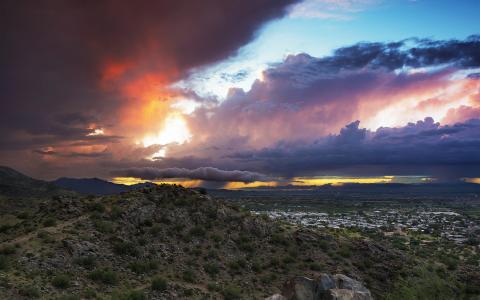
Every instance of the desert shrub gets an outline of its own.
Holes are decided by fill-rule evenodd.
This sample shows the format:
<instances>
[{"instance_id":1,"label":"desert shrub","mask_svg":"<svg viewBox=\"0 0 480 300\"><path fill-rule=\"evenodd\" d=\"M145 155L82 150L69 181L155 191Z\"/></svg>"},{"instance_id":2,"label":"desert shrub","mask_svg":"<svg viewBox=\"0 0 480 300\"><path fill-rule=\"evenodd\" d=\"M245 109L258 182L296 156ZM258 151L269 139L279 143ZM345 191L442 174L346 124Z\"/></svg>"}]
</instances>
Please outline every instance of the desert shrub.
<instances>
[{"instance_id":1,"label":"desert shrub","mask_svg":"<svg viewBox=\"0 0 480 300\"><path fill-rule=\"evenodd\" d=\"M84 298L87 299L95 299L97 298L97 294L95 290L91 288L88 288L82 293Z\"/></svg>"},{"instance_id":2,"label":"desert shrub","mask_svg":"<svg viewBox=\"0 0 480 300\"><path fill-rule=\"evenodd\" d=\"M322 270L322 266L317 262L312 262L309 264L309 268L314 271L320 271Z\"/></svg>"},{"instance_id":3,"label":"desert shrub","mask_svg":"<svg viewBox=\"0 0 480 300\"><path fill-rule=\"evenodd\" d=\"M151 233L149 234L156 235L162 231L162 226L158 224L154 224L150 229L149 231Z\"/></svg>"},{"instance_id":4,"label":"desert shrub","mask_svg":"<svg viewBox=\"0 0 480 300\"><path fill-rule=\"evenodd\" d=\"M8 224L3 224L5 225L1 225L0 228L0 233L4 233L8 231L8 230L12 228L12 226Z\"/></svg>"},{"instance_id":5,"label":"desert shrub","mask_svg":"<svg viewBox=\"0 0 480 300\"><path fill-rule=\"evenodd\" d=\"M395 286L392 292L385 297L386 300L414 300L418 299L433 300L439 300L458 299L458 295L455 294L454 288L445 278L441 278L440 276L433 272L428 271L427 268L419 267L413 272L417 275L406 278L406 280L399 281Z\"/></svg>"},{"instance_id":6,"label":"desert shrub","mask_svg":"<svg viewBox=\"0 0 480 300\"><path fill-rule=\"evenodd\" d=\"M118 278L117 274L113 271L109 269L105 268L106 269L98 269L90 273L88 277L92 280L96 282L99 282L105 284L113 284L117 283L118 279Z\"/></svg>"},{"instance_id":7,"label":"desert shrub","mask_svg":"<svg viewBox=\"0 0 480 300\"><path fill-rule=\"evenodd\" d=\"M61 300L81 300L81 298L79 296L75 295L63 295L56 299Z\"/></svg>"},{"instance_id":8,"label":"desert shrub","mask_svg":"<svg viewBox=\"0 0 480 300\"><path fill-rule=\"evenodd\" d=\"M240 299L241 297L241 290L237 286L229 285L222 289L222 295L223 295L225 300L231 300Z\"/></svg>"},{"instance_id":9,"label":"desert shrub","mask_svg":"<svg viewBox=\"0 0 480 300\"><path fill-rule=\"evenodd\" d=\"M48 218L43 222L43 226L46 227L51 227L56 225L56 220L52 218Z\"/></svg>"},{"instance_id":10,"label":"desert shrub","mask_svg":"<svg viewBox=\"0 0 480 300\"><path fill-rule=\"evenodd\" d=\"M89 256L80 257L74 260L75 263L87 269L92 269L94 268L96 264L96 260L94 256L89 255Z\"/></svg>"},{"instance_id":11,"label":"desert shrub","mask_svg":"<svg viewBox=\"0 0 480 300\"><path fill-rule=\"evenodd\" d=\"M93 212L97 212L101 213L105 212L106 209L104 204L99 202L95 202L95 203L90 204L89 209Z\"/></svg>"},{"instance_id":12,"label":"desert shrub","mask_svg":"<svg viewBox=\"0 0 480 300\"><path fill-rule=\"evenodd\" d=\"M55 240L49 233L43 230L42 230L37 233L37 237L44 243L53 243Z\"/></svg>"},{"instance_id":13,"label":"desert shrub","mask_svg":"<svg viewBox=\"0 0 480 300\"><path fill-rule=\"evenodd\" d=\"M122 209L119 207L114 205L111 207L110 214L110 219L115 220L119 219L123 213Z\"/></svg>"},{"instance_id":14,"label":"desert shrub","mask_svg":"<svg viewBox=\"0 0 480 300\"><path fill-rule=\"evenodd\" d=\"M295 262L295 260L292 256L288 255L286 256L282 259L283 263L287 264L291 264L291 263Z\"/></svg>"},{"instance_id":15,"label":"desert shrub","mask_svg":"<svg viewBox=\"0 0 480 300\"><path fill-rule=\"evenodd\" d=\"M195 273L191 270L185 270L182 274L182 276L183 280L190 283L194 283L196 281L196 277Z\"/></svg>"},{"instance_id":16,"label":"desert shrub","mask_svg":"<svg viewBox=\"0 0 480 300\"><path fill-rule=\"evenodd\" d=\"M152 271L158 269L158 262L154 260L150 260L146 261L136 261L129 264L129 269L138 274L147 273Z\"/></svg>"},{"instance_id":17,"label":"desert shrub","mask_svg":"<svg viewBox=\"0 0 480 300\"><path fill-rule=\"evenodd\" d=\"M447 269L451 271L455 270L457 268L458 264L458 259L454 257L445 255L441 257L441 262L446 265Z\"/></svg>"},{"instance_id":18,"label":"desert shrub","mask_svg":"<svg viewBox=\"0 0 480 300\"><path fill-rule=\"evenodd\" d=\"M57 274L52 280L52 285L57 288L60 289L65 289L71 286L71 277L65 274Z\"/></svg>"},{"instance_id":19,"label":"desert shrub","mask_svg":"<svg viewBox=\"0 0 480 300\"><path fill-rule=\"evenodd\" d=\"M223 240L221 236L217 234L213 234L211 237L211 238L214 242L219 243Z\"/></svg>"},{"instance_id":20,"label":"desert shrub","mask_svg":"<svg viewBox=\"0 0 480 300\"><path fill-rule=\"evenodd\" d=\"M228 267L233 271L238 271L246 267L246 261L242 259L238 259L240 260L233 261L229 263L228 262Z\"/></svg>"},{"instance_id":21,"label":"desert shrub","mask_svg":"<svg viewBox=\"0 0 480 300\"><path fill-rule=\"evenodd\" d=\"M0 270L4 270L8 269L9 265L9 259L4 255L0 255Z\"/></svg>"},{"instance_id":22,"label":"desert shrub","mask_svg":"<svg viewBox=\"0 0 480 300\"><path fill-rule=\"evenodd\" d=\"M94 223L94 228L98 231L102 233L112 233L114 232L114 228L112 223L106 221L100 220L95 220Z\"/></svg>"},{"instance_id":23,"label":"desert shrub","mask_svg":"<svg viewBox=\"0 0 480 300\"><path fill-rule=\"evenodd\" d=\"M15 247L11 245L6 245L8 246L5 246L1 248L0 249L0 255L11 255L16 253L16 249Z\"/></svg>"},{"instance_id":24,"label":"desert shrub","mask_svg":"<svg viewBox=\"0 0 480 300\"><path fill-rule=\"evenodd\" d=\"M347 258L351 257L352 253L350 248L347 246L343 246L338 250L338 254L343 257L346 258Z\"/></svg>"},{"instance_id":25,"label":"desert shrub","mask_svg":"<svg viewBox=\"0 0 480 300\"><path fill-rule=\"evenodd\" d=\"M182 231L183 231L184 227L185 229L185 224L182 223L178 223L173 226L173 230L178 233Z\"/></svg>"},{"instance_id":26,"label":"desert shrub","mask_svg":"<svg viewBox=\"0 0 480 300\"><path fill-rule=\"evenodd\" d=\"M321 249L325 251L326 250L330 247L329 244L326 240L318 240L317 244L319 247Z\"/></svg>"},{"instance_id":27,"label":"desert shrub","mask_svg":"<svg viewBox=\"0 0 480 300\"><path fill-rule=\"evenodd\" d=\"M40 297L40 293L37 287L36 287L32 285L26 285L28 286L21 287L19 290L19 294L25 297L30 298L36 298Z\"/></svg>"},{"instance_id":28,"label":"desert shrub","mask_svg":"<svg viewBox=\"0 0 480 300\"><path fill-rule=\"evenodd\" d=\"M220 286L216 283L208 283L207 285L207 289L210 291L218 291L220 290Z\"/></svg>"},{"instance_id":29,"label":"desert shrub","mask_svg":"<svg viewBox=\"0 0 480 300\"><path fill-rule=\"evenodd\" d=\"M210 250L205 257L205 259L219 259L219 255L218 254L215 250Z\"/></svg>"},{"instance_id":30,"label":"desert shrub","mask_svg":"<svg viewBox=\"0 0 480 300\"><path fill-rule=\"evenodd\" d=\"M164 278L160 277L154 277L152 280L151 287L153 290L160 291L164 291L167 289L168 285L167 281Z\"/></svg>"},{"instance_id":31,"label":"desert shrub","mask_svg":"<svg viewBox=\"0 0 480 300\"><path fill-rule=\"evenodd\" d=\"M262 268L261 269L261 264L257 261L255 261L252 265L252 271L256 272L257 273L261 272Z\"/></svg>"},{"instance_id":32,"label":"desert shrub","mask_svg":"<svg viewBox=\"0 0 480 300\"><path fill-rule=\"evenodd\" d=\"M139 251L133 243L125 241L122 241L114 243L113 248L114 253L118 255L124 255L137 256L139 255Z\"/></svg>"},{"instance_id":33,"label":"desert shrub","mask_svg":"<svg viewBox=\"0 0 480 300\"><path fill-rule=\"evenodd\" d=\"M22 212L18 214L17 217L18 218L23 220L28 219L30 218L30 214L27 212Z\"/></svg>"},{"instance_id":34,"label":"desert shrub","mask_svg":"<svg viewBox=\"0 0 480 300\"><path fill-rule=\"evenodd\" d=\"M289 242L288 240L284 235L280 234L276 233L278 234L273 234L271 238L271 243L279 245L282 245L287 246Z\"/></svg>"},{"instance_id":35,"label":"desert shrub","mask_svg":"<svg viewBox=\"0 0 480 300\"><path fill-rule=\"evenodd\" d=\"M220 272L218 265L211 263L204 265L204 269L206 273L210 275L212 277L216 275Z\"/></svg>"},{"instance_id":36,"label":"desert shrub","mask_svg":"<svg viewBox=\"0 0 480 300\"><path fill-rule=\"evenodd\" d=\"M131 290L127 291L114 291L111 296L111 299L114 300L145 300L146 298L145 294L141 291L135 290Z\"/></svg>"},{"instance_id":37,"label":"desert shrub","mask_svg":"<svg viewBox=\"0 0 480 300\"><path fill-rule=\"evenodd\" d=\"M190 230L190 234L193 236L200 237L204 237L206 234L206 232L204 228L200 226L195 226Z\"/></svg>"}]
</instances>

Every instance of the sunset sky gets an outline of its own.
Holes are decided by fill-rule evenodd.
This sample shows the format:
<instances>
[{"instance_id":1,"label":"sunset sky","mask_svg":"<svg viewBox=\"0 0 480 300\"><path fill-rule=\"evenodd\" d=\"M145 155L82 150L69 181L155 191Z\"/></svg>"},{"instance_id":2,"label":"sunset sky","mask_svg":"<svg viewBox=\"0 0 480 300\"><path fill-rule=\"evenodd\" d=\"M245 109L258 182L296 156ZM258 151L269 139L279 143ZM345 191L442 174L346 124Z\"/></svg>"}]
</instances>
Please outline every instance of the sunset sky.
<instances>
[{"instance_id":1,"label":"sunset sky","mask_svg":"<svg viewBox=\"0 0 480 300\"><path fill-rule=\"evenodd\" d=\"M254 0L158 1L150 0L60 1L1 1L2 47L0 52L1 70L0 164L15 168L33 177L50 180L59 177L97 177L128 184L146 181L180 183L184 185L233 188L264 186L341 184L350 182L365 183L412 183L454 181L480 182L480 0Z\"/></svg>"}]
</instances>

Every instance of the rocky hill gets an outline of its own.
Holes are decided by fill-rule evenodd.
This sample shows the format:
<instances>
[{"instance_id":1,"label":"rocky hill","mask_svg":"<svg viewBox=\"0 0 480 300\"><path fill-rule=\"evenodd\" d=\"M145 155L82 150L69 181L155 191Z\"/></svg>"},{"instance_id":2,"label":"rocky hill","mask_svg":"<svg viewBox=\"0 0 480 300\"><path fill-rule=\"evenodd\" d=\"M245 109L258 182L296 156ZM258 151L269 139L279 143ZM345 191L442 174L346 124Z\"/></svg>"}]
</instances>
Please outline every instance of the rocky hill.
<instances>
[{"instance_id":1,"label":"rocky hill","mask_svg":"<svg viewBox=\"0 0 480 300\"><path fill-rule=\"evenodd\" d=\"M345 299L457 299L467 291L473 297L461 299L476 299L480 278L477 265L462 265L454 272L447 272L441 263L426 264L427 260L393 248L390 244L358 232L327 229L312 229L269 219L265 216L255 215L241 208L206 195L204 190L195 190L173 185L156 185L115 195L101 196L83 196L73 193L45 194L41 188L35 206L16 208L0 215L1 223L10 222L0 227L0 299L266 299L276 300ZM41 186L41 182L33 181L34 187Z\"/></svg>"},{"instance_id":2,"label":"rocky hill","mask_svg":"<svg viewBox=\"0 0 480 300\"><path fill-rule=\"evenodd\" d=\"M68 296L72 299L88 298L109 299L191 299L261 299L281 292L286 281L299 275L316 278L325 273L346 275L365 284L374 296L379 297L389 290L399 271L408 264L408 260L400 253L361 238L354 238L278 223L261 216L254 216L246 211L211 198L197 191L176 186L164 185L110 196L96 197L83 197L71 195L58 196L44 200L37 211L1 233L1 256L0 299L13 299L35 297L54 299Z\"/></svg>"},{"instance_id":3,"label":"rocky hill","mask_svg":"<svg viewBox=\"0 0 480 300\"><path fill-rule=\"evenodd\" d=\"M49 199L54 196L65 195L74 195L75 192L66 190L54 184L40 180L34 179L8 167L0 166L0 214L7 214L13 212L17 212L20 210L28 210L35 209L38 204L40 199Z\"/></svg>"}]
</instances>

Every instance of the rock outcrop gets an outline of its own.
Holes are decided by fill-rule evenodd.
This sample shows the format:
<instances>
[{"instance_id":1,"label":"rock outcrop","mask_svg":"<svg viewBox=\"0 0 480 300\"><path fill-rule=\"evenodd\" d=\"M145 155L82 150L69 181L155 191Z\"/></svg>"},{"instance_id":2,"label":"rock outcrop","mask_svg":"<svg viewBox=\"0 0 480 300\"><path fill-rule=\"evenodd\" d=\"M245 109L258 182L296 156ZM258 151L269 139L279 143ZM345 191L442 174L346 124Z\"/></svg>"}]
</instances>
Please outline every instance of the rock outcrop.
<instances>
[{"instance_id":1,"label":"rock outcrop","mask_svg":"<svg viewBox=\"0 0 480 300\"><path fill-rule=\"evenodd\" d=\"M325 274L321 274L318 278L312 279L305 277L295 277L287 281L284 286L281 294L276 294L266 299L268 300L373 300L373 299L369 290L359 282L349 277L342 274L331 275Z\"/></svg>"}]
</instances>

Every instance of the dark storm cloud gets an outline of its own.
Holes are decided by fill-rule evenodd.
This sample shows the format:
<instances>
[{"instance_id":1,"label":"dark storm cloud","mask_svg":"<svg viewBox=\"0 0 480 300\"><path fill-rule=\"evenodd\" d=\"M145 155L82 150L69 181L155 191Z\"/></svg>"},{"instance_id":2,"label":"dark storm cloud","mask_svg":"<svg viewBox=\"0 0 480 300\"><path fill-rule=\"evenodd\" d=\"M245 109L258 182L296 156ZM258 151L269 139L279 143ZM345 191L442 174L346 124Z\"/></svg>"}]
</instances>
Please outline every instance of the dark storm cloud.
<instances>
[{"instance_id":1,"label":"dark storm cloud","mask_svg":"<svg viewBox=\"0 0 480 300\"><path fill-rule=\"evenodd\" d=\"M132 177L150 180L166 179L171 178L186 178L195 180L214 181L226 182L231 181L248 183L258 181L271 181L272 178L262 174L254 172L234 170L232 171L222 170L212 167L202 167L194 169L176 168L167 168L163 169L151 167L145 167L141 168L133 168L118 170L111 173L115 176Z\"/></svg>"},{"instance_id":2,"label":"dark storm cloud","mask_svg":"<svg viewBox=\"0 0 480 300\"><path fill-rule=\"evenodd\" d=\"M332 56L316 60L317 68L321 67L325 70L339 70L367 68L385 68L391 70L407 67L425 67L451 63L461 68L468 68L480 66L480 35L474 35L464 40L451 40L441 41L426 39L408 39L403 41L390 43L370 43L366 42L347 47L337 49Z\"/></svg>"},{"instance_id":3,"label":"dark storm cloud","mask_svg":"<svg viewBox=\"0 0 480 300\"><path fill-rule=\"evenodd\" d=\"M103 70L108 63L134 64L127 75L133 77L143 72L166 72L167 82L176 80L193 67L209 63L232 54L239 47L251 39L259 26L267 20L281 16L292 0L228 1L213 0L203 1L165 1L143 0L137 1L117 0L95 1L30 1L26 0L14 1L7 0L0 3L1 18L0 89L2 117L0 121L0 135L9 137L2 140L2 148L34 147L30 143L18 142L18 135L27 135L39 146L47 142L42 139L35 142L35 136L54 135L57 140L72 140L85 133L86 124L94 119L99 127L115 122L117 109L122 106L124 99L116 90L104 90L100 85Z\"/></svg>"},{"instance_id":4,"label":"dark storm cloud","mask_svg":"<svg viewBox=\"0 0 480 300\"><path fill-rule=\"evenodd\" d=\"M431 117L421 121L397 128L384 127L374 131L360 128L358 121L350 124L343 128L339 134L322 138L308 144L300 144L281 142L275 146L256 151L249 151L241 152L228 156L241 164L245 162L255 163L265 172L283 176L299 176L309 173L327 172L330 176L333 172L349 170L359 175L372 175L375 169L380 174L389 174L401 172L412 175L441 170L444 174L435 174L441 176L480 176L480 119L473 119L466 122L443 126L434 122Z\"/></svg>"}]
</instances>

